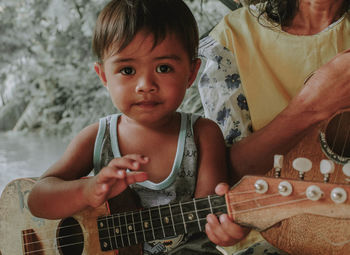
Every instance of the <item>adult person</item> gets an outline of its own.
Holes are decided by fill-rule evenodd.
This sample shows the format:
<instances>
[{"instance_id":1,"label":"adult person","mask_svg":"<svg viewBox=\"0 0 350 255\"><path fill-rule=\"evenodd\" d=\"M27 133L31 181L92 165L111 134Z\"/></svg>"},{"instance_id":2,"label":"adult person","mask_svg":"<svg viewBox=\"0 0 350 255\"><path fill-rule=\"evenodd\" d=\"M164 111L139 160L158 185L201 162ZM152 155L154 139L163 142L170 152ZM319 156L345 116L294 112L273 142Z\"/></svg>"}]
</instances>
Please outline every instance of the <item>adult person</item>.
<instances>
[{"instance_id":1,"label":"adult person","mask_svg":"<svg viewBox=\"0 0 350 255\"><path fill-rule=\"evenodd\" d=\"M200 53L208 60L198 86L206 117L213 119L220 125L227 143L230 147L230 161L232 169L231 185L245 174L264 174L271 169L274 154L285 154L313 127L329 118L338 111L350 107L350 0L268 0L261 3L247 6L234 11L226 16L201 43ZM237 241L236 226L225 214L218 219L211 214L208 218L207 232L210 239L223 246L231 245ZM227 186L217 186L218 193L227 191Z\"/></svg>"}]
</instances>

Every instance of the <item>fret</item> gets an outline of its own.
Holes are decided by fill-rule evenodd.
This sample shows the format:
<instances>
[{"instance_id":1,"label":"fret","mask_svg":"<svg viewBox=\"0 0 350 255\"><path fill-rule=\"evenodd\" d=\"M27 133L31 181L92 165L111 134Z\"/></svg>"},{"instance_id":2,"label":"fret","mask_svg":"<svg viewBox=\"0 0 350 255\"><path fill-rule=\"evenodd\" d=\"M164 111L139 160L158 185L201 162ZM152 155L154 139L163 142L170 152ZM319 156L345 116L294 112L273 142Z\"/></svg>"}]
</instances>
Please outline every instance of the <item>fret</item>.
<instances>
[{"instance_id":1,"label":"fret","mask_svg":"<svg viewBox=\"0 0 350 255\"><path fill-rule=\"evenodd\" d=\"M162 227L162 224L159 212L158 207L152 207L150 211L152 219L152 224L155 236L155 239L162 239L165 237L164 234Z\"/></svg>"},{"instance_id":2,"label":"fret","mask_svg":"<svg viewBox=\"0 0 350 255\"><path fill-rule=\"evenodd\" d=\"M98 229L99 233L100 245L102 251L106 251L114 249L112 247L111 239L109 237L109 232L108 225L107 221L108 221L107 217L98 217L97 224Z\"/></svg>"},{"instance_id":3,"label":"fret","mask_svg":"<svg viewBox=\"0 0 350 255\"><path fill-rule=\"evenodd\" d=\"M175 225L173 216L171 206L172 205L168 204L169 208L170 215L171 217L172 225L175 237L177 235Z\"/></svg>"},{"instance_id":4,"label":"fret","mask_svg":"<svg viewBox=\"0 0 350 255\"><path fill-rule=\"evenodd\" d=\"M143 227L143 223L141 219L141 212L140 210L138 211L133 212L134 226L134 230L136 241L137 243L141 243L146 241L144 234Z\"/></svg>"},{"instance_id":5,"label":"fret","mask_svg":"<svg viewBox=\"0 0 350 255\"><path fill-rule=\"evenodd\" d=\"M113 230L114 239L117 249L118 247L122 247L124 246L123 243L121 226L119 217L121 216L117 215L111 215L113 222L114 229Z\"/></svg>"},{"instance_id":6,"label":"fret","mask_svg":"<svg viewBox=\"0 0 350 255\"><path fill-rule=\"evenodd\" d=\"M183 221L185 233L187 233L187 229L184 216L182 207L181 202L179 204L181 212L181 214Z\"/></svg>"},{"instance_id":7,"label":"fret","mask_svg":"<svg viewBox=\"0 0 350 255\"><path fill-rule=\"evenodd\" d=\"M205 197L207 198L202 198L196 199L195 204L197 212L197 216L199 221L199 225L201 226L200 230L204 230L205 224L207 223L206 216L211 213L212 213L212 209L209 197Z\"/></svg>"},{"instance_id":8,"label":"fret","mask_svg":"<svg viewBox=\"0 0 350 255\"><path fill-rule=\"evenodd\" d=\"M169 207L169 203L168 205L165 205L159 206L159 212L161 217L160 220L164 229L164 237L176 236L175 231L174 224L171 218L171 211Z\"/></svg>"},{"instance_id":9,"label":"fret","mask_svg":"<svg viewBox=\"0 0 350 255\"><path fill-rule=\"evenodd\" d=\"M227 213L227 207L223 205L226 205L225 197L224 196L220 196L214 195L216 196L210 196L210 200L213 208L213 212L214 214L218 214Z\"/></svg>"},{"instance_id":10,"label":"fret","mask_svg":"<svg viewBox=\"0 0 350 255\"><path fill-rule=\"evenodd\" d=\"M114 218L116 218L112 215L111 214L113 228L114 244L112 244L112 246L118 248L119 246L118 247L117 233L114 231L118 231L117 230Z\"/></svg>"},{"instance_id":11,"label":"fret","mask_svg":"<svg viewBox=\"0 0 350 255\"><path fill-rule=\"evenodd\" d=\"M124 241L123 233L124 233L121 222L120 215L118 217L119 227L120 237L122 245L123 248L125 246Z\"/></svg>"},{"instance_id":12,"label":"fret","mask_svg":"<svg viewBox=\"0 0 350 255\"><path fill-rule=\"evenodd\" d=\"M154 230L152 216L151 212L151 208L148 209L150 219L151 227L153 236L153 240L155 240L156 239Z\"/></svg>"},{"instance_id":13,"label":"fret","mask_svg":"<svg viewBox=\"0 0 350 255\"><path fill-rule=\"evenodd\" d=\"M185 226L184 222L183 215L180 204L178 203L172 203L174 204L169 204L170 210L172 214L172 219L175 230L175 233L180 234L185 233Z\"/></svg>"},{"instance_id":14,"label":"fret","mask_svg":"<svg viewBox=\"0 0 350 255\"><path fill-rule=\"evenodd\" d=\"M122 214L121 213L119 218L120 222L120 234L122 241L123 247L130 245L130 242L127 227L127 222L125 217L125 213Z\"/></svg>"},{"instance_id":15,"label":"fret","mask_svg":"<svg viewBox=\"0 0 350 255\"><path fill-rule=\"evenodd\" d=\"M211 214L213 214L213 210L211 202L211 199L209 198L211 198L209 194L208 198L209 206L210 206L210 210Z\"/></svg>"},{"instance_id":16,"label":"fret","mask_svg":"<svg viewBox=\"0 0 350 255\"><path fill-rule=\"evenodd\" d=\"M140 209L139 213L140 219L139 223L140 222L142 234L143 234L143 241L145 242L147 240L146 237L144 227L142 216L142 212Z\"/></svg>"},{"instance_id":17,"label":"fret","mask_svg":"<svg viewBox=\"0 0 350 255\"><path fill-rule=\"evenodd\" d=\"M193 202L196 215L197 219L198 225L199 230L202 231L202 227L200 223L200 219L198 215L198 211L196 206L196 202L195 198L193 198Z\"/></svg>"},{"instance_id":18,"label":"fret","mask_svg":"<svg viewBox=\"0 0 350 255\"><path fill-rule=\"evenodd\" d=\"M141 211L142 225L144 230L145 240L149 241L151 240L155 240L154 234L153 233L153 229L151 225L151 220L149 210L143 210Z\"/></svg>"},{"instance_id":19,"label":"fret","mask_svg":"<svg viewBox=\"0 0 350 255\"><path fill-rule=\"evenodd\" d=\"M113 224L113 220L111 216L108 216L106 219L108 236L110 245L111 245L112 249L116 249L116 245L112 240L112 238L114 230L112 226Z\"/></svg>"},{"instance_id":20,"label":"fret","mask_svg":"<svg viewBox=\"0 0 350 255\"><path fill-rule=\"evenodd\" d=\"M186 233L198 232L199 230L197 218L195 210L194 201L192 200L193 201L189 201L181 203L182 211L183 209L184 214L183 219L184 217L184 222L186 225Z\"/></svg>"},{"instance_id":21,"label":"fret","mask_svg":"<svg viewBox=\"0 0 350 255\"><path fill-rule=\"evenodd\" d=\"M160 205L158 205L158 210L160 218L160 221L163 233L163 238L166 236L165 233L164 227L163 223L162 216L160 208Z\"/></svg>"},{"instance_id":22,"label":"fret","mask_svg":"<svg viewBox=\"0 0 350 255\"><path fill-rule=\"evenodd\" d=\"M124 213L124 217L126 222L127 233L127 237L129 245L130 246L136 244L137 244L136 239L135 241L134 230L134 225L132 223L132 214L128 213Z\"/></svg>"},{"instance_id":23,"label":"fret","mask_svg":"<svg viewBox=\"0 0 350 255\"><path fill-rule=\"evenodd\" d=\"M134 214L132 211L131 215L132 219L133 229L135 240L135 244L139 243L138 242L137 236L136 233L135 222L134 218Z\"/></svg>"}]
</instances>

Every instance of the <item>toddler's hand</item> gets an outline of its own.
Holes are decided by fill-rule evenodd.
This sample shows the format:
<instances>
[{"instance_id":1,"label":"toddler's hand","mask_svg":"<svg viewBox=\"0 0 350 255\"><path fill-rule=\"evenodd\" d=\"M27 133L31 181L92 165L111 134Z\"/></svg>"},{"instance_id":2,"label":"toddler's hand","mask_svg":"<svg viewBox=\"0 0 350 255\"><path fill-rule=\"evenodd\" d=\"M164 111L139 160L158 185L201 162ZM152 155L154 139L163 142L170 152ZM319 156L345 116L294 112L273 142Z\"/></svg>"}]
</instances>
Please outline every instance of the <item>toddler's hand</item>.
<instances>
[{"instance_id":1,"label":"toddler's hand","mask_svg":"<svg viewBox=\"0 0 350 255\"><path fill-rule=\"evenodd\" d=\"M208 238L214 243L221 246L230 246L235 244L241 240L249 233L250 229L242 227L234 223L234 222L227 214L223 214L218 217L213 214L209 214L207 217L207 223L205 227ZM229 185L221 183L216 186L215 190L217 195L223 195L229 191Z\"/></svg>"},{"instance_id":2,"label":"toddler's hand","mask_svg":"<svg viewBox=\"0 0 350 255\"><path fill-rule=\"evenodd\" d=\"M141 182L147 180L147 175L145 172L139 171L142 164L145 164L149 162L149 158L136 154L131 154L123 157L114 159L95 176L91 178L87 181L87 185L84 194L85 198L88 202L89 205L95 208L101 205L106 201L111 198L119 194L127 188L129 184L137 182ZM126 169L134 170L131 172L126 172Z\"/></svg>"}]
</instances>

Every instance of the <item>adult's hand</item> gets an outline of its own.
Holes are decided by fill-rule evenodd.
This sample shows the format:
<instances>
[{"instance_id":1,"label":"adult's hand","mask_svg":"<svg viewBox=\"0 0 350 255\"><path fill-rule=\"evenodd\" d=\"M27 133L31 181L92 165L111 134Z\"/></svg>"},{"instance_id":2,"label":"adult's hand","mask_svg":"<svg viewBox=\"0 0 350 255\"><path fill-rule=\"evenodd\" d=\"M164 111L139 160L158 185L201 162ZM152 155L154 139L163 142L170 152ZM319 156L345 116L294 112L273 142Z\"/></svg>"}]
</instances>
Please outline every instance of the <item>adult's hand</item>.
<instances>
[{"instance_id":1,"label":"adult's hand","mask_svg":"<svg viewBox=\"0 0 350 255\"><path fill-rule=\"evenodd\" d=\"M314 74L306 83L304 87L294 101L298 103L302 102L302 105L307 107L309 111L313 112L315 117L320 121L327 119L337 112L350 107L350 49L349 49L338 54L327 63L319 68Z\"/></svg>"},{"instance_id":2,"label":"adult's hand","mask_svg":"<svg viewBox=\"0 0 350 255\"><path fill-rule=\"evenodd\" d=\"M206 229L206 233L209 239L214 243L221 246L230 246L235 244L241 240L249 233L250 229L242 227L234 223L234 222L227 214L223 214L218 217L212 213L207 216L207 223L205 227ZM229 189L229 185L225 183L221 183L216 186L215 191L218 195L224 195Z\"/></svg>"}]
</instances>

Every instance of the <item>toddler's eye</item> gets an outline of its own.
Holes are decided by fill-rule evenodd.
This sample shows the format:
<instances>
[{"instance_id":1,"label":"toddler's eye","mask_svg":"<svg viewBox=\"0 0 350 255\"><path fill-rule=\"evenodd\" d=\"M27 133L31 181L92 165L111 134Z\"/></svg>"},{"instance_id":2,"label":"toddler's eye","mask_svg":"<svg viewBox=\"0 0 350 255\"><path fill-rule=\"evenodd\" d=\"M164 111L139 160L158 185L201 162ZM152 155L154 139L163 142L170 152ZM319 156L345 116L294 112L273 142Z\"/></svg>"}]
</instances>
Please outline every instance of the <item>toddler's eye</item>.
<instances>
[{"instance_id":1,"label":"toddler's eye","mask_svg":"<svg viewBox=\"0 0 350 255\"><path fill-rule=\"evenodd\" d=\"M156 71L159 73L167 73L171 71L172 69L170 66L166 65L160 65L156 67Z\"/></svg>"},{"instance_id":2,"label":"toddler's eye","mask_svg":"<svg viewBox=\"0 0 350 255\"><path fill-rule=\"evenodd\" d=\"M126 67L122 69L121 70L120 72L125 75L131 75L136 73L135 69L134 69L131 67Z\"/></svg>"}]
</instances>

